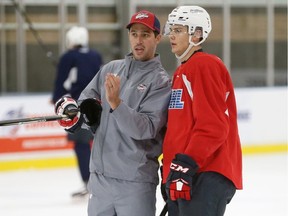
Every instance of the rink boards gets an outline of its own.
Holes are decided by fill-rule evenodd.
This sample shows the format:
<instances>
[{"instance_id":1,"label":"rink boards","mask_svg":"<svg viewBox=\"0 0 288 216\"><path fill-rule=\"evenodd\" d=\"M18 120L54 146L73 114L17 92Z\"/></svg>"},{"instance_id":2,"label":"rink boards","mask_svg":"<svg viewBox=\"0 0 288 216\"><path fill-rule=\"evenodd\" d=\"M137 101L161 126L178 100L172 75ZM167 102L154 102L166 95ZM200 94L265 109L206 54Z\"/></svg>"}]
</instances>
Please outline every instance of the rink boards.
<instances>
[{"instance_id":1,"label":"rink boards","mask_svg":"<svg viewBox=\"0 0 288 216\"><path fill-rule=\"evenodd\" d=\"M287 152L287 87L279 88L246 88L236 89L236 96L238 107L238 123L243 153L248 154L279 152ZM0 127L0 170L10 170L28 168L35 168L64 167L75 166L76 162L72 149L73 145L66 140L66 132L55 122L46 122ZM49 94L40 94L38 95L26 95L4 96L0 96L1 105L0 116L0 120L41 116L50 115L54 115L54 109L51 103Z\"/></svg>"}]
</instances>

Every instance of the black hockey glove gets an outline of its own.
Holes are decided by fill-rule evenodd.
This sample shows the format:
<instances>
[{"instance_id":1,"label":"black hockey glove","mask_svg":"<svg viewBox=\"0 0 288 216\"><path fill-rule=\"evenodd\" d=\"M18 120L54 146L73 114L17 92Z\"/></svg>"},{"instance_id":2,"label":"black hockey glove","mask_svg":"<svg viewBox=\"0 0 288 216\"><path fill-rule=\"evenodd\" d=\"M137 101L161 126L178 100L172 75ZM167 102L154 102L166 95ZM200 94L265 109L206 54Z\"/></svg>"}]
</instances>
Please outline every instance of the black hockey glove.
<instances>
[{"instance_id":1,"label":"black hockey glove","mask_svg":"<svg viewBox=\"0 0 288 216\"><path fill-rule=\"evenodd\" d=\"M84 121L85 124L89 126L92 132L95 133L96 130L100 124L102 108L101 103L99 100L93 98L89 98L84 100L83 100L81 104L80 105L80 111L83 115Z\"/></svg>"},{"instance_id":2,"label":"black hockey glove","mask_svg":"<svg viewBox=\"0 0 288 216\"><path fill-rule=\"evenodd\" d=\"M170 166L170 172L167 179L166 186L166 192L169 198L173 201L177 200L178 199L191 200L192 193L192 189L193 177L197 171L198 170L198 166L194 160L189 156L184 154L176 154L176 156L172 161L171 165Z\"/></svg>"},{"instance_id":3,"label":"black hockey glove","mask_svg":"<svg viewBox=\"0 0 288 216\"><path fill-rule=\"evenodd\" d=\"M77 103L72 97L68 96L62 96L55 104L55 113L58 115L66 115L69 117L65 119L58 120L58 123L63 127L64 127L67 132L73 133L80 128L80 121L79 123L80 116L80 112L78 111L78 107Z\"/></svg>"}]
</instances>

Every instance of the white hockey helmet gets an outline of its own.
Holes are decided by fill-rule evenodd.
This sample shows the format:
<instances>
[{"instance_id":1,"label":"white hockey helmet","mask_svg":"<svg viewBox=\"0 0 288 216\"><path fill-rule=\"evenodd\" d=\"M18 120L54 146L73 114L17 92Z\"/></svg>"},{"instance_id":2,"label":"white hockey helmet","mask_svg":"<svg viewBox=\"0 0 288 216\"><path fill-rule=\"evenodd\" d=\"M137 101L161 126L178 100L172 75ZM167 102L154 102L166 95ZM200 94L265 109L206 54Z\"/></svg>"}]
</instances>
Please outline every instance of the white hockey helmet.
<instances>
[{"instance_id":1,"label":"white hockey helmet","mask_svg":"<svg viewBox=\"0 0 288 216\"><path fill-rule=\"evenodd\" d=\"M82 46L84 47L88 45L89 36L88 34L88 30L84 27L75 26L68 30L68 31L66 34L66 45L68 49L71 49L76 46Z\"/></svg>"},{"instance_id":2,"label":"white hockey helmet","mask_svg":"<svg viewBox=\"0 0 288 216\"><path fill-rule=\"evenodd\" d=\"M163 34L166 35L170 35L171 27L171 25L181 25L186 26L188 27L189 41L189 45L185 51L185 52L180 55L181 56L176 55L175 54L176 58L181 59L186 56L193 46L197 46L204 42L207 38L212 28L211 20L209 15L206 10L201 7L197 6L180 6L172 10L172 12L168 15L168 19L165 26L164 27ZM195 30L201 30L201 37L200 35L201 40L197 43L196 44L192 42L191 38L192 36L195 32Z\"/></svg>"},{"instance_id":3,"label":"white hockey helmet","mask_svg":"<svg viewBox=\"0 0 288 216\"><path fill-rule=\"evenodd\" d=\"M200 28L202 31L202 42L205 41L211 31L212 28L210 16L204 8L197 6L180 6L176 8L168 15L168 19L167 24L170 25L174 25L176 24L181 25L188 26L188 32L190 35L194 35L195 30Z\"/></svg>"}]
</instances>

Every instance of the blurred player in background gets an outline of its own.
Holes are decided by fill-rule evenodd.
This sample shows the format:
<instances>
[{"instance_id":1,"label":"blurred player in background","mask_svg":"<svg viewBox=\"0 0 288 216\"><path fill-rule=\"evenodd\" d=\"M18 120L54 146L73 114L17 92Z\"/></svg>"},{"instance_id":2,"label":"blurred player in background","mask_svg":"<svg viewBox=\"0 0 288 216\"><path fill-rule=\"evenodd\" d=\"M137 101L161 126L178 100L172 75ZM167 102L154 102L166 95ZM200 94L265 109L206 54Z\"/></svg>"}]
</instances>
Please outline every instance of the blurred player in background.
<instances>
[{"instance_id":1,"label":"blurred player in background","mask_svg":"<svg viewBox=\"0 0 288 216\"><path fill-rule=\"evenodd\" d=\"M185 216L189 215L198 216L223 216L226 206L235 194L236 189L242 189L242 156L237 123L237 114L234 89L229 73L221 60L216 56L205 53L202 49L202 44L207 38L211 30L211 18L204 8L196 6L181 6L176 8L169 14L164 33L169 36L172 51L181 63L173 75L172 93L169 107L167 129L163 145L163 183L166 183L166 190L169 216Z\"/></svg>"},{"instance_id":2,"label":"blurred player in background","mask_svg":"<svg viewBox=\"0 0 288 216\"><path fill-rule=\"evenodd\" d=\"M64 95L69 95L76 100L82 91L92 79L99 70L102 64L102 56L95 50L89 49L88 46L89 38L87 29L83 27L73 26L66 34L66 45L68 49L61 57L58 66L54 89L52 99L53 104ZM89 171L89 164L91 149L90 143L91 144L93 136L89 130L82 129L73 134L68 133L68 139L74 142L74 148L82 180L84 184L84 188L72 194L73 197L78 196L82 196L88 194L87 187L87 183L89 179L90 172Z\"/></svg>"},{"instance_id":3,"label":"blurred player in background","mask_svg":"<svg viewBox=\"0 0 288 216\"><path fill-rule=\"evenodd\" d=\"M158 158L162 150L163 131L167 120L167 111L171 90L171 81L160 61L160 56L156 53L156 49L161 40L160 23L157 17L149 11L141 11L133 15L127 27L129 40L131 48L131 53L127 54L124 59L112 61L102 67L94 78L82 92L77 103L68 98L64 98L55 104L57 114L64 114L70 109L79 105L81 114L72 117L61 123L68 130L75 130L78 124L82 125L81 120L88 125L98 125L93 144L90 165L90 177L88 185L90 196L88 207L88 216L112 215L139 216L155 216L156 208L156 189L159 181L158 176ZM99 110L99 101L101 101L102 111L100 125L97 119L100 115L95 115Z\"/></svg>"}]
</instances>

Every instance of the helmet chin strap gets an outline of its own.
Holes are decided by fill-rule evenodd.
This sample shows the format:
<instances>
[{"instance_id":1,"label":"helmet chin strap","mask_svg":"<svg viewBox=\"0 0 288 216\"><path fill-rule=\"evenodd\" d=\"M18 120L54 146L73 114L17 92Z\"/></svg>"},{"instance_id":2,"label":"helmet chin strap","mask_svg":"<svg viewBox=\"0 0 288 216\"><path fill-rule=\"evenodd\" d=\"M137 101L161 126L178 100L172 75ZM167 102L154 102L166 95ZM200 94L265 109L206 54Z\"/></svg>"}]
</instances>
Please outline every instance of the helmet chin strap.
<instances>
[{"instance_id":1,"label":"helmet chin strap","mask_svg":"<svg viewBox=\"0 0 288 216\"><path fill-rule=\"evenodd\" d=\"M185 50L183 54L179 56L176 54L175 53L176 58L180 60L183 59L192 48L194 45L195 44L189 43L189 45L187 49Z\"/></svg>"},{"instance_id":2,"label":"helmet chin strap","mask_svg":"<svg viewBox=\"0 0 288 216\"><path fill-rule=\"evenodd\" d=\"M192 35L190 35L189 38L189 45L187 49L179 56L176 54L175 53L176 58L180 60L184 58L192 48L192 47L197 46L204 42L204 40L199 41L197 44L193 43L192 40Z\"/></svg>"}]
</instances>

